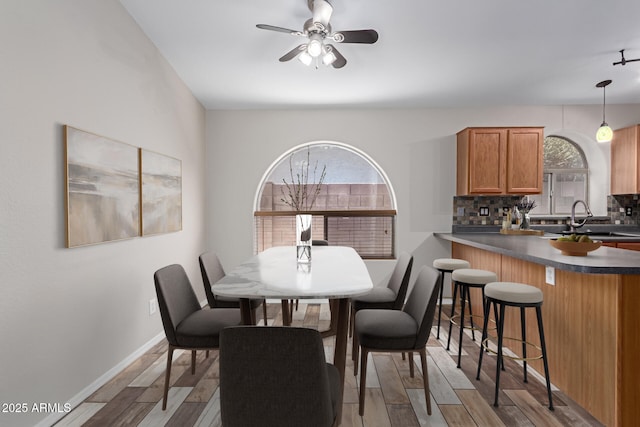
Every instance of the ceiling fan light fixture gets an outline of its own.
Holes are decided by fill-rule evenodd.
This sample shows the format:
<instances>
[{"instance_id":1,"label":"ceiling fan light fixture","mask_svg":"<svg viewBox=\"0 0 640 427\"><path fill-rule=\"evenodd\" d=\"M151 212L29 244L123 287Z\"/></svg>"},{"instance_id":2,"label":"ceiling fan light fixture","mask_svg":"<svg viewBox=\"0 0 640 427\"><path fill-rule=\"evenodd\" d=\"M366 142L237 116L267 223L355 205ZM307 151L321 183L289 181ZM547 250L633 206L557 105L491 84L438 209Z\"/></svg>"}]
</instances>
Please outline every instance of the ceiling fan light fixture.
<instances>
[{"instance_id":1,"label":"ceiling fan light fixture","mask_svg":"<svg viewBox=\"0 0 640 427\"><path fill-rule=\"evenodd\" d=\"M313 57L306 51L308 50L303 50L305 51L302 51L298 57L298 58L304 65L309 66L311 63L313 59Z\"/></svg>"},{"instance_id":2,"label":"ceiling fan light fixture","mask_svg":"<svg viewBox=\"0 0 640 427\"><path fill-rule=\"evenodd\" d=\"M606 143L611 141L613 137L613 132L606 122L605 117L606 95L606 88L613 80L605 80L596 84L596 88L603 88L603 120L601 125L596 133L596 138L597 142L602 143Z\"/></svg>"},{"instance_id":3,"label":"ceiling fan light fixture","mask_svg":"<svg viewBox=\"0 0 640 427\"><path fill-rule=\"evenodd\" d=\"M325 66L329 66L335 62L337 58L333 51L330 47L324 47L323 52L322 61Z\"/></svg>"},{"instance_id":4,"label":"ceiling fan light fixture","mask_svg":"<svg viewBox=\"0 0 640 427\"><path fill-rule=\"evenodd\" d=\"M310 40L307 47L307 52L310 56L315 58L321 55L323 48L322 38L320 34L313 34L309 36Z\"/></svg>"}]
</instances>

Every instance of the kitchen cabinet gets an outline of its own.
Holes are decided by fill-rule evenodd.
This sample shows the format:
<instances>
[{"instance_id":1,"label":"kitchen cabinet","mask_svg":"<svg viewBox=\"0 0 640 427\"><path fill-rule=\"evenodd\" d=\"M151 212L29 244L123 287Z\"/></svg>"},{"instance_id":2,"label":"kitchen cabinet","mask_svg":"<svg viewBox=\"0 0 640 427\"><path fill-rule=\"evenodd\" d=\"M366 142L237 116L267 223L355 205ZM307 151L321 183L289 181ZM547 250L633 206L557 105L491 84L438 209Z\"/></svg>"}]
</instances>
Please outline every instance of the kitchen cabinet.
<instances>
[{"instance_id":1,"label":"kitchen cabinet","mask_svg":"<svg viewBox=\"0 0 640 427\"><path fill-rule=\"evenodd\" d=\"M640 125L634 125L626 128L615 130L611 145L611 194L635 194L640 193L640 133Z\"/></svg>"},{"instance_id":2,"label":"kitchen cabinet","mask_svg":"<svg viewBox=\"0 0 640 427\"><path fill-rule=\"evenodd\" d=\"M486 128L467 128L457 133L457 184L456 195L487 194L540 194L542 190L543 166L543 127L518 127L510 128L500 127Z\"/></svg>"},{"instance_id":3,"label":"kitchen cabinet","mask_svg":"<svg viewBox=\"0 0 640 427\"><path fill-rule=\"evenodd\" d=\"M640 251L640 242L606 242L602 244L605 246L614 247L616 247L622 249L632 250L636 251Z\"/></svg>"}]
</instances>

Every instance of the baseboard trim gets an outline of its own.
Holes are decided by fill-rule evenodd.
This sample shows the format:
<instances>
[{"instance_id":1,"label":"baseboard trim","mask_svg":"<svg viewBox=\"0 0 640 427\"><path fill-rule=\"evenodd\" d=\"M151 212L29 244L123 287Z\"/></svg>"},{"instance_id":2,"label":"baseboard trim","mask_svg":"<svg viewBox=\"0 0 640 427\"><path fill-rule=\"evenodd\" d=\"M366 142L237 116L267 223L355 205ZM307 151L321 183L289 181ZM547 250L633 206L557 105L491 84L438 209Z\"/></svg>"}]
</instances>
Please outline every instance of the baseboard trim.
<instances>
[{"instance_id":1,"label":"baseboard trim","mask_svg":"<svg viewBox=\"0 0 640 427\"><path fill-rule=\"evenodd\" d=\"M77 394L71 398L68 402L73 410L92 394L122 371L128 366L165 338L165 333L162 332L155 336L112 368L106 372ZM36 427L50 427L67 415L66 413L52 413L36 425Z\"/></svg>"}]
</instances>

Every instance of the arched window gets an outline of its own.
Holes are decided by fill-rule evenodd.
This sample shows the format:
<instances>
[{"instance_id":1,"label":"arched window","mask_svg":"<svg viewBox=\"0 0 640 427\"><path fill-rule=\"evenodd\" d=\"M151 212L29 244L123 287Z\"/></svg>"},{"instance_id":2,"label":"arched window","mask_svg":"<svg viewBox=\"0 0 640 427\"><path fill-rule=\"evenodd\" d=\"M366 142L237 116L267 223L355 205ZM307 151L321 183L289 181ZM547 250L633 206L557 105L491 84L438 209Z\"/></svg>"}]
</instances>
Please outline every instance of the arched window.
<instances>
[{"instance_id":1,"label":"arched window","mask_svg":"<svg viewBox=\"0 0 640 427\"><path fill-rule=\"evenodd\" d=\"M588 165L583 151L576 143L564 137L556 136L547 136L544 142L544 164L543 193L535 198L539 206L535 211L536 215L565 215L570 213L572 205L576 200L584 200L588 202ZM578 211L584 208L580 204L577 211Z\"/></svg>"},{"instance_id":2,"label":"arched window","mask_svg":"<svg viewBox=\"0 0 640 427\"><path fill-rule=\"evenodd\" d=\"M299 210L311 212L313 216L312 239L328 240L329 244L353 247L364 258L393 258L395 254L395 228L396 206L394 193L385 174L373 160L362 152L348 145L335 142L313 142L296 147L280 156L265 173L257 191L254 209L255 226L254 239L256 253L273 246L295 245L295 215L298 211L292 205L301 205ZM304 196L304 203L291 203L293 194L298 188Z\"/></svg>"}]
</instances>

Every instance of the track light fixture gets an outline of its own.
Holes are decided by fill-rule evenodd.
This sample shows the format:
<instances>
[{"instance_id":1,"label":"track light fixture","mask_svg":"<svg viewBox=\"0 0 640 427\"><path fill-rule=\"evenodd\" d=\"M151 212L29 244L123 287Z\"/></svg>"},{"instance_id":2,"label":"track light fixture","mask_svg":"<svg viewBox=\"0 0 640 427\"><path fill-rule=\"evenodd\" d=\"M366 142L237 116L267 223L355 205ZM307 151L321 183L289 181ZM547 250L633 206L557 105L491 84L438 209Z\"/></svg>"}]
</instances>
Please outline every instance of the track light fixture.
<instances>
[{"instance_id":1,"label":"track light fixture","mask_svg":"<svg viewBox=\"0 0 640 427\"><path fill-rule=\"evenodd\" d=\"M596 138L597 142L602 143L610 142L613 136L613 132L606 122L605 117L606 93L606 88L613 80L606 80L600 82L596 84L596 87L603 88L603 121L596 134Z\"/></svg>"},{"instance_id":2,"label":"track light fixture","mask_svg":"<svg viewBox=\"0 0 640 427\"><path fill-rule=\"evenodd\" d=\"M619 51L621 54L621 60L617 62L614 62L613 65L626 65L626 63L640 61L640 58L636 59L625 59L624 54L624 49L623 49Z\"/></svg>"}]
</instances>

